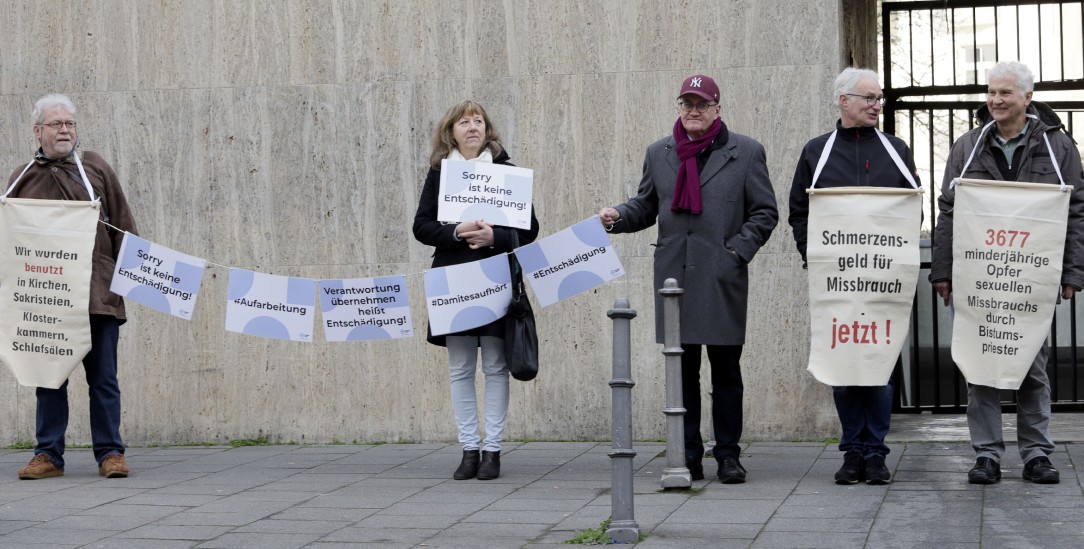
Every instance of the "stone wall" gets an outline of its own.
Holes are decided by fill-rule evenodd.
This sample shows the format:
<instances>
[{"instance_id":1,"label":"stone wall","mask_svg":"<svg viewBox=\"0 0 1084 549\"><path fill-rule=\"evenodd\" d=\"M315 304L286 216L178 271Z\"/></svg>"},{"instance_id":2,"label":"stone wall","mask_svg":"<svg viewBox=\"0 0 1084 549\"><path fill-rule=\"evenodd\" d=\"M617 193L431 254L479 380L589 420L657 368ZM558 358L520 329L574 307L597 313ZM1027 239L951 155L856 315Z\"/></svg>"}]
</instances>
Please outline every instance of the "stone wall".
<instances>
[{"instance_id":1,"label":"stone wall","mask_svg":"<svg viewBox=\"0 0 1084 549\"><path fill-rule=\"evenodd\" d=\"M763 141L780 205L781 224L751 265L752 288L749 329L743 360L747 440L836 436L830 392L804 371L808 336L805 279L786 221L790 177L802 144L829 129L836 116L831 104L831 81L844 60L840 1L797 0L568 1L125 0L0 1L0 166L23 166L35 149L29 114L37 96L54 90L70 94L77 104L82 149L100 152L120 174L144 238L211 261L192 321L183 321L133 303L121 335L122 429L129 444L205 442L264 436L275 442L454 441L445 351L417 338L379 342L295 343L260 339L224 331L227 267L320 279L409 273L415 325L424 334L421 273L429 264L431 249L414 242L410 229L436 121L451 104L468 97L485 104L516 164L535 169L536 208L543 236L568 227L635 191L646 145L669 132L677 113L673 101L683 77L698 71L714 76L722 88L723 118L731 129ZM611 323L605 313L623 295L640 314L633 322L635 438L664 439L662 354L654 341L651 272L653 230L614 238L628 274L616 282L538 312L543 371L533 383L513 382L508 439L608 440ZM33 440L34 393L0 370L0 445ZM71 381L72 414L69 443L89 443L84 376L78 371Z\"/></svg>"}]
</instances>

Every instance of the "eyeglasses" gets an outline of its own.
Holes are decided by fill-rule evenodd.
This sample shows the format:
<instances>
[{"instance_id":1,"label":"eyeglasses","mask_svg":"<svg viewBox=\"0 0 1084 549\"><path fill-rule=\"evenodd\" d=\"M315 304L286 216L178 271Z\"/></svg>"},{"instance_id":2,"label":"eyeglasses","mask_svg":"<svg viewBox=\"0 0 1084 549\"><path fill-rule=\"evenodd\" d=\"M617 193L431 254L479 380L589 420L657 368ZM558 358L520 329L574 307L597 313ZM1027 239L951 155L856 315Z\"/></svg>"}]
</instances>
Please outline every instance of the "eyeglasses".
<instances>
[{"instance_id":1,"label":"eyeglasses","mask_svg":"<svg viewBox=\"0 0 1084 549\"><path fill-rule=\"evenodd\" d=\"M62 127L66 127L73 131L76 130L76 121L52 121L54 122L39 124L39 126L43 126L48 127L53 130L59 131Z\"/></svg>"},{"instance_id":2,"label":"eyeglasses","mask_svg":"<svg viewBox=\"0 0 1084 549\"><path fill-rule=\"evenodd\" d=\"M689 101L679 100L678 105L682 112L690 112L695 109L698 113L703 113L711 107L715 107L719 103L699 103L695 104Z\"/></svg>"},{"instance_id":3,"label":"eyeglasses","mask_svg":"<svg viewBox=\"0 0 1084 549\"><path fill-rule=\"evenodd\" d=\"M859 97L865 99L867 106L872 106L876 104L883 106L885 102L885 96L866 96L855 94L848 93L844 95L855 97Z\"/></svg>"}]
</instances>

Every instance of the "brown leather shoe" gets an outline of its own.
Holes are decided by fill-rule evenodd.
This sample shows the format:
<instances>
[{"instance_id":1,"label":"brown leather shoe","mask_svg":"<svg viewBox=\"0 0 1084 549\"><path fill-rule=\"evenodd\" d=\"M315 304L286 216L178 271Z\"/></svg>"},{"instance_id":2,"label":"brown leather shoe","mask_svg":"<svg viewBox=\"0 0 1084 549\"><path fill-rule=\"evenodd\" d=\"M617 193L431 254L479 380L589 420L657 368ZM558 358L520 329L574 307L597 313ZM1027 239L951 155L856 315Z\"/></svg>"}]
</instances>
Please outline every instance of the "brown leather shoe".
<instances>
[{"instance_id":1,"label":"brown leather shoe","mask_svg":"<svg viewBox=\"0 0 1084 549\"><path fill-rule=\"evenodd\" d=\"M99 475L108 478L124 478L128 476L129 472L129 468L122 454L114 454L105 458L99 466Z\"/></svg>"},{"instance_id":2,"label":"brown leather shoe","mask_svg":"<svg viewBox=\"0 0 1084 549\"><path fill-rule=\"evenodd\" d=\"M56 467L48 457L44 454L36 454L27 465L18 471L19 480L34 480L60 476L64 475L63 470Z\"/></svg>"}]
</instances>

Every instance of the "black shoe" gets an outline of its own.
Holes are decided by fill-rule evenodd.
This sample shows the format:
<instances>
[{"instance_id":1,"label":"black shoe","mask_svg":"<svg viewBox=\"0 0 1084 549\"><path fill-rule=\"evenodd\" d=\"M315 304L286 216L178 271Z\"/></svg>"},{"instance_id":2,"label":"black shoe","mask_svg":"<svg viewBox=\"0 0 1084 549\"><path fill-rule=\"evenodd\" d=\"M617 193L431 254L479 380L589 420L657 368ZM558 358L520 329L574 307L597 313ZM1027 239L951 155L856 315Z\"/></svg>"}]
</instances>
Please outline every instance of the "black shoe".
<instances>
[{"instance_id":1,"label":"black shoe","mask_svg":"<svg viewBox=\"0 0 1084 549\"><path fill-rule=\"evenodd\" d=\"M737 457L731 456L725 456L719 461L718 472L717 474L720 481L725 484L737 484L744 483L746 478L746 471L739 461Z\"/></svg>"},{"instance_id":2,"label":"black shoe","mask_svg":"<svg viewBox=\"0 0 1084 549\"><path fill-rule=\"evenodd\" d=\"M1056 484L1060 482L1060 473L1053 466L1047 457L1041 456L1032 459L1025 464L1022 479L1038 484Z\"/></svg>"},{"instance_id":3,"label":"black shoe","mask_svg":"<svg viewBox=\"0 0 1084 549\"><path fill-rule=\"evenodd\" d=\"M968 481L972 484L983 484L985 485L997 483L1001 478L1001 472L999 463L990 458L982 457L977 459L975 466L968 472Z\"/></svg>"},{"instance_id":4,"label":"black shoe","mask_svg":"<svg viewBox=\"0 0 1084 549\"><path fill-rule=\"evenodd\" d=\"M464 480L474 478L477 474L479 469L480 451L476 449L474 450L464 450L462 460L460 464L453 475L453 479L458 480Z\"/></svg>"},{"instance_id":5,"label":"black shoe","mask_svg":"<svg viewBox=\"0 0 1084 549\"><path fill-rule=\"evenodd\" d=\"M500 451L481 451L481 463L478 469L477 479L481 480L491 480L500 477Z\"/></svg>"},{"instance_id":6,"label":"black shoe","mask_svg":"<svg viewBox=\"0 0 1084 549\"><path fill-rule=\"evenodd\" d=\"M704 474L702 461L698 460L696 461L690 461L685 464L690 473L692 481L702 480L705 478Z\"/></svg>"},{"instance_id":7,"label":"black shoe","mask_svg":"<svg viewBox=\"0 0 1084 549\"><path fill-rule=\"evenodd\" d=\"M835 473L835 483L841 485L852 485L862 481L865 477L865 463L859 454L853 453L847 453L844 457L844 462L840 469Z\"/></svg>"},{"instance_id":8,"label":"black shoe","mask_svg":"<svg viewBox=\"0 0 1084 549\"><path fill-rule=\"evenodd\" d=\"M889 483L891 478L891 474L885 464L885 460L884 456L879 456L875 455L865 460L864 464L865 474L865 482L870 485L884 485Z\"/></svg>"}]
</instances>

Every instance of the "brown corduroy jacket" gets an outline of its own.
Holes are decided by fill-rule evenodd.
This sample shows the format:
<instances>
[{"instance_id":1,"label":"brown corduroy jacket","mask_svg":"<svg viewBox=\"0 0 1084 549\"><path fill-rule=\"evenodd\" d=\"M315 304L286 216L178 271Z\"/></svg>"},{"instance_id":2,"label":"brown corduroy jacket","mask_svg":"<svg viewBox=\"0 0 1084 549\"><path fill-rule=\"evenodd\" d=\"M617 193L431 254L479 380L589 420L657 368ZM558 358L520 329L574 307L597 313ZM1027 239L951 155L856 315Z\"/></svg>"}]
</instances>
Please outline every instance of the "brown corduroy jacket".
<instances>
[{"instance_id":1,"label":"brown corduroy jacket","mask_svg":"<svg viewBox=\"0 0 1084 549\"><path fill-rule=\"evenodd\" d=\"M89 200L74 159L70 156L60 160L47 160L39 156L38 160L27 170L9 196L13 198L64 200ZM126 318L123 299L109 290L124 234L99 222L95 241L88 313L113 316L124 322ZM107 162L98 153L82 151L80 157L90 184L101 201L99 219L121 230L137 234L135 222L117 176ZM8 179L7 187L19 176L25 166L19 166Z\"/></svg>"}]
</instances>

